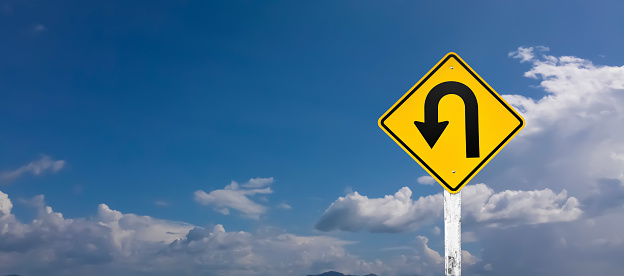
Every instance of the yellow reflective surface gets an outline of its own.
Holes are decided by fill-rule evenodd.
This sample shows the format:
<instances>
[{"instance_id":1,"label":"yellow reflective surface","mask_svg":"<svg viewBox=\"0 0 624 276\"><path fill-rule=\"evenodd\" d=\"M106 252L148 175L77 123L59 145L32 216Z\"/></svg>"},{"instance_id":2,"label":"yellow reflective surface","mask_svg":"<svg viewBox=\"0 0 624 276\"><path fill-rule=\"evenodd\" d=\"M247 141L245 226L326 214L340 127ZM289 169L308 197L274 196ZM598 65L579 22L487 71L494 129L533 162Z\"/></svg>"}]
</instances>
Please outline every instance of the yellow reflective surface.
<instances>
[{"instance_id":1,"label":"yellow reflective surface","mask_svg":"<svg viewBox=\"0 0 624 276\"><path fill-rule=\"evenodd\" d=\"M514 109L508 104L455 53L449 53L378 120L380 127L391 137L444 187L452 193L456 193L524 126L524 121ZM413 121L425 122L425 100L432 88L439 84L448 81L456 81L468 86L476 97L478 105L479 145L480 157L472 158L466 158L466 141L465 108L463 100L459 96L451 94L443 97L438 104L438 122L449 121L448 125L432 148L428 144Z\"/></svg>"}]
</instances>

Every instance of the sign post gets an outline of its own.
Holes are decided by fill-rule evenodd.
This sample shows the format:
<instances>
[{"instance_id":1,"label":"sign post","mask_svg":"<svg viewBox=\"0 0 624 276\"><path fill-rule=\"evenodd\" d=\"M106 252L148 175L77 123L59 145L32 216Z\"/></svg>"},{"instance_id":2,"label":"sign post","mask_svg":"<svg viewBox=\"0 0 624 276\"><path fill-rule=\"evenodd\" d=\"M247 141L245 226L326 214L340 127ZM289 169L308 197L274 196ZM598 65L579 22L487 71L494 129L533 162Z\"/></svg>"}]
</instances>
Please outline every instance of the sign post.
<instances>
[{"instance_id":1,"label":"sign post","mask_svg":"<svg viewBox=\"0 0 624 276\"><path fill-rule=\"evenodd\" d=\"M524 127L524 121L518 113L456 54L450 52L417 83L392 106L378 121L379 126L437 181L444 187L445 249L445 275L461 276L461 189Z\"/></svg>"},{"instance_id":2,"label":"sign post","mask_svg":"<svg viewBox=\"0 0 624 276\"><path fill-rule=\"evenodd\" d=\"M457 193L453 194L445 190L444 193L444 214L445 230L444 234L445 240L445 275L461 276L461 191Z\"/></svg>"}]
</instances>

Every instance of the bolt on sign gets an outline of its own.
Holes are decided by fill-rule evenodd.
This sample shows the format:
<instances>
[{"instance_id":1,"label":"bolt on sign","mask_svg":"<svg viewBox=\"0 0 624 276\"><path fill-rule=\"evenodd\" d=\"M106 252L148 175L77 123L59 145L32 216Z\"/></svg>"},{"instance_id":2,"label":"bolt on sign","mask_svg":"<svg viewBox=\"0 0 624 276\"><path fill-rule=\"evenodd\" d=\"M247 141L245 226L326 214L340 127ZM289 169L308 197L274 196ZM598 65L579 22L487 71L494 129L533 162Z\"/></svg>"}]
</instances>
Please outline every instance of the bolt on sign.
<instances>
[{"instance_id":1,"label":"bolt on sign","mask_svg":"<svg viewBox=\"0 0 624 276\"><path fill-rule=\"evenodd\" d=\"M379 119L379 126L450 193L456 193L490 161L524 126L524 119L456 54L450 52Z\"/></svg>"}]
</instances>

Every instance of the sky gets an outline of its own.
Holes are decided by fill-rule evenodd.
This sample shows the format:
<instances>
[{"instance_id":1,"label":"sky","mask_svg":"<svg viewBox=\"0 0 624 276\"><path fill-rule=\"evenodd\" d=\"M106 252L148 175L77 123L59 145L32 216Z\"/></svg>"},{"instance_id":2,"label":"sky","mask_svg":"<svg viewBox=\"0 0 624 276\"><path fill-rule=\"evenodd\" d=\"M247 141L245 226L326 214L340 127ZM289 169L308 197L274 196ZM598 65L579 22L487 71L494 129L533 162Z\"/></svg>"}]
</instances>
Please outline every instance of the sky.
<instances>
[{"instance_id":1,"label":"sky","mask_svg":"<svg viewBox=\"0 0 624 276\"><path fill-rule=\"evenodd\" d=\"M443 189L377 126L377 120L448 52L456 52L526 120L526 127L462 189L462 275L616 275L624 271L624 139L624 25L622 1L103 1L97 2L14 0L0 1L0 275L207 275L258 276L316 274L331 270L360 275L371 273L393 276L444 275Z\"/></svg>"}]
</instances>

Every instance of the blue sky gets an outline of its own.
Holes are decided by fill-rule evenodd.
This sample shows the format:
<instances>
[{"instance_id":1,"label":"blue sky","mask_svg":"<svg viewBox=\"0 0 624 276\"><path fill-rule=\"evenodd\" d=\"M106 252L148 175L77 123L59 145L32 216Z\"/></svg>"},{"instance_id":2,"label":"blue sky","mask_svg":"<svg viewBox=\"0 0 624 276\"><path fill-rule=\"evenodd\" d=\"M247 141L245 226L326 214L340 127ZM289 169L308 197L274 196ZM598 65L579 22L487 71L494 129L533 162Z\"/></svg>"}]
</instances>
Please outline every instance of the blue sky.
<instances>
[{"instance_id":1,"label":"blue sky","mask_svg":"<svg viewBox=\"0 0 624 276\"><path fill-rule=\"evenodd\" d=\"M583 231L589 220L597 224L622 215L623 193L604 198L606 191L623 190L624 140L620 137L622 88L624 5L617 1L526 1L511 3L503 1L315 1L178 1L78 3L71 1L0 1L0 148L0 191L7 195L5 223L16 235L0 235L0 253L12 261L56 251L57 264L43 263L32 271L19 263L0 263L0 273L79 275L90 269L132 275L141 267L155 267L140 258L146 243L172 247L172 237L145 241L139 238L129 241L137 251L114 247L106 254L110 240L92 244L105 255L138 257L135 265L118 265L118 257L93 262L67 261L51 239L44 246L21 249L13 239L21 230L38 236L36 219L44 222L48 205L79 233L103 220L108 210L116 210L128 220L148 220L137 224L182 227L176 238L190 242L191 227L216 232L221 224L228 235L242 230L255 238L283 234L321 239L318 244L341 244L336 263L309 259L289 268L301 275L333 269L362 274L373 272L385 275L440 275L439 260L426 254L429 248L443 255L443 238L434 227L444 228L436 204L443 187L418 183L417 179L427 174L377 126L377 119L448 52L456 52L499 93L523 112L528 127L468 184L476 191L525 202L513 194L539 195L526 206L502 215L475 209L464 222L476 240L463 245L475 262L465 265L467 276L514 271L514 264L496 257L498 240L525 231L548 237L563 231L574 237L612 239L615 252L624 252L623 235ZM378 199L403 191L405 186L412 192L406 217L422 216L422 220L393 226L393 233L371 233L388 213L354 216L351 226L326 220L329 214L358 210ZM263 268L244 270L194 266L189 275L282 275L270 259ZM619 270L622 266L604 259L604 268L594 264L599 275ZM557 266L539 270L541 263L528 257L521 261L538 271L568 271ZM403 255L407 258L405 271L390 268ZM330 232L316 226L321 220L334 226ZM417 203L420 196L431 196L432 203ZM541 217L542 211L554 209L561 213ZM234 180L240 188L222 192ZM330 250L293 248L292 255L309 250ZM125 231L140 232L124 223ZM548 252L531 243L531 250ZM106 233L117 233L110 224ZM595 116L608 116L597 122Z\"/></svg>"}]
</instances>

